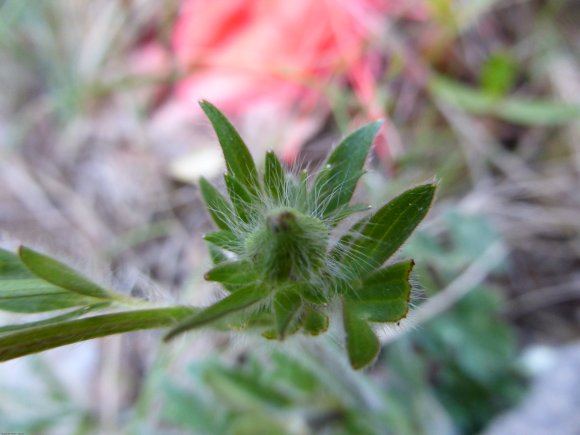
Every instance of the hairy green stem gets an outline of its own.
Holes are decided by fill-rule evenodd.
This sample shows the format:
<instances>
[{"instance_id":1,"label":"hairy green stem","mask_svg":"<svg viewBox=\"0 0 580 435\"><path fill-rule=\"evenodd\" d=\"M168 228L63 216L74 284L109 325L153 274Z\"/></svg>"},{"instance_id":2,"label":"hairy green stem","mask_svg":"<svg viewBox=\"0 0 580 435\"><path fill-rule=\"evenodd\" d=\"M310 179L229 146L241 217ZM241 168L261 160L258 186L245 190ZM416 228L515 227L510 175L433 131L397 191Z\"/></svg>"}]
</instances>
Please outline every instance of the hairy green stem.
<instances>
[{"instance_id":1,"label":"hairy green stem","mask_svg":"<svg viewBox=\"0 0 580 435\"><path fill-rule=\"evenodd\" d=\"M179 306L149 309L108 314L79 319L46 326L35 327L0 337L0 362L39 352L61 346L110 335L148 329L154 329L173 325L178 321L195 313L196 309L192 307Z\"/></svg>"}]
</instances>

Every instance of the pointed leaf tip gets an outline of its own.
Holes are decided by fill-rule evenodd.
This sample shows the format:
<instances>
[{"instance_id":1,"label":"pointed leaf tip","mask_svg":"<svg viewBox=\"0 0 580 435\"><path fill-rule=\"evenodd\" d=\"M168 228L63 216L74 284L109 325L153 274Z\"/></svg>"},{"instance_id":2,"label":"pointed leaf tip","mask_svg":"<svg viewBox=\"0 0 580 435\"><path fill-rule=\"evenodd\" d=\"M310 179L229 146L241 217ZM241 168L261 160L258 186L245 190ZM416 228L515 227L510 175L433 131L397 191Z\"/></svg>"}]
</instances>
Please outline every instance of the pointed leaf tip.
<instances>
[{"instance_id":1,"label":"pointed leaf tip","mask_svg":"<svg viewBox=\"0 0 580 435\"><path fill-rule=\"evenodd\" d=\"M348 256L352 259L346 266L345 271L351 275L360 277L375 270L379 267L400 248L427 214L433 201L436 188L436 184L430 183L407 190L389 202L372 215L368 222L364 223L355 240L350 244Z\"/></svg>"},{"instance_id":2,"label":"pointed leaf tip","mask_svg":"<svg viewBox=\"0 0 580 435\"><path fill-rule=\"evenodd\" d=\"M348 204L351 199L359 179L364 173L363 168L374 139L383 121L376 121L360 128L343 139L336 148L332 151L315 180L313 193L324 205L324 213L326 217L334 211Z\"/></svg>"},{"instance_id":3,"label":"pointed leaf tip","mask_svg":"<svg viewBox=\"0 0 580 435\"><path fill-rule=\"evenodd\" d=\"M235 128L223 113L212 104L202 99L200 106L210 121L214 129L223 152L227 169L251 194L258 194L260 188L256 166L250 153L246 145Z\"/></svg>"},{"instance_id":4,"label":"pointed leaf tip","mask_svg":"<svg viewBox=\"0 0 580 435\"><path fill-rule=\"evenodd\" d=\"M97 298L106 299L113 299L115 295L89 280L84 276L67 265L53 258L35 251L25 246L20 246L18 250L18 254L23 264L36 276L52 284L75 293Z\"/></svg>"},{"instance_id":5,"label":"pointed leaf tip","mask_svg":"<svg viewBox=\"0 0 580 435\"><path fill-rule=\"evenodd\" d=\"M274 152L268 151L266 155L264 173L264 185L266 192L275 202L280 203L282 201L287 184L285 170Z\"/></svg>"}]
</instances>

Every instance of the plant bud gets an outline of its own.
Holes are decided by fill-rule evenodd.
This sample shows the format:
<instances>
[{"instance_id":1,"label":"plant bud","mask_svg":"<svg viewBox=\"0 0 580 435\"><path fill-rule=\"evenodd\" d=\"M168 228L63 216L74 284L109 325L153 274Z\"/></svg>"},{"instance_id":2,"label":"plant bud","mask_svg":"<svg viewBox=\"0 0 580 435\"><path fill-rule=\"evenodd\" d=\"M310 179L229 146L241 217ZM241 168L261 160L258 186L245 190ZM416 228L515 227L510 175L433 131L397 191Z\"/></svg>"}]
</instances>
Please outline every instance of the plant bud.
<instances>
[{"instance_id":1,"label":"plant bud","mask_svg":"<svg viewBox=\"0 0 580 435\"><path fill-rule=\"evenodd\" d=\"M281 208L273 211L266 216L262 224L247 238L246 247L250 259L261 272L261 276L273 281L291 280L296 281L307 281L312 275L324 266L329 235L329 231L325 224L316 218L305 215L291 208Z\"/></svg>"}]
</instances>

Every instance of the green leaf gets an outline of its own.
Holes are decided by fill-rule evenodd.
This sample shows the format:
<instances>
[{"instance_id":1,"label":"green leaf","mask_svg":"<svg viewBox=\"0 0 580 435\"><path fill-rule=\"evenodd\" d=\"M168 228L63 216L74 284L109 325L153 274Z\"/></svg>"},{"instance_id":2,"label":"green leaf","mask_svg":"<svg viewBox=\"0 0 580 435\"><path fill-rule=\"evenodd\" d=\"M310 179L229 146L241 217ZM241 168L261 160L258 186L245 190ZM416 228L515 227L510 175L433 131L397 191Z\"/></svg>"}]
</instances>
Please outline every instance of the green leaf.
<instances>
[{"instance_id":1,"label":"green leaf","mask_svg":"<svg viewBox=\"0 0 580 435\"><path fill-rule=\"evenodd\" d=\"M306 170L302 170L299 179L295 182L293 192L294 196L293 203L297 210L303 212L307 212L309 203L308 192L308 173Z\"/></svg>"},{"instance_id":2,"label":"green leaf","mask_svg":"<svg viewBox=\"0 0 580 435\"><path fill-rule=\"evenodd\" d=\"M334 226L354 214L363 212L368 211L372 208L370 205L362 204L354 204L356 205L348 206L344 207L335 211L330 217Z\"/></svg>"},{"instance_id":3,"label":"green leaf","mask_svg":"<svg viewBox=\"0 0 580 435\"><path fill-rule=\"evenodd\" d=\"M289 387L291 390L300 390L309 393L313 393L316 389L320 388L320 381L316 373L306 366L299 358L291 357L285 351L275 351L271 357L273 366L273 370L267 374L266 382L278 382Z\"/></svg>"},{"instance_id":4,"label":"green leaf","mask_svg":"<svg viewBox=\"0 0 580 435\"><path fill-rule=\"evenodd\" d=\"M163 407L161 413L161 418L165 424L167 422L177 426L188 433L198 433L207 434L224 433L225 420L219 418L220 414L214 403L207 399L203 394L178 387L165 381L160 385L164 394Z\"/></svg>"},{"instance_id":5,"label":"green leaf","mask_svg":"<svg viewBox=\"0 0 580 435\"><path fill-rule=\"evenodd\" d=\"M328 330L329 324L329 318L313 306L308 306L305 311L302 321L302 325L305 332L313 336L317 336L322 334Z\"/></svg>"},{"instance_id":6,"label":"green leaf","mask_svg":"<svg viewBox=\"0 0 580 435\"><path fill-rule=\"evenodd\" d=\"M33 278L34 276L24 265L20 260L18 256L14 253L0 248L0 279L4 279Z\"/></svg>"},{"instance_id":7,"label":"green leaf","mask_svg":"<svg viewBox=\"0 0 580 435\"><path fill-rule=\"evenodd\" d=\"M433 200L436 186L432 184L426 184L409 190L395 198L380 209L366 222L352 243L345 258L349 258L349 262L345 264L345 271L354 277L361 277L373 271L380 266L391 256L396 252L411 234L427 213Z\"/></svg>"},{"instance_id":8,"label":"green leaf","mask_svg":"<svg viewBox=\"0 0 580 435\"><path fill-rule=\"evenodd\" d=\"M199 182L200 191L207 209L215 224L222 230L229 230L230 226L236 219L231 206L224 196L210 183L206 179L202 177Z\"/></svg>"},{"instance_id":9,"label":"green leaf","mask_svg":"<svg viewBox=\"0 0 580 435\"><path fill-rule=\"evenodd\" d=\"M257 198L250 193L237 179L229 174L225 174L224 177L226 187L235 210L240 219L246 223L250 221L251 214L253 210L253 206Z\"/></svg>"},{"instance_id":10,"label":"green leaf","mask_svg":"<svg viewBox=\"0 0 580 435\"><path fill-rule=\"evenodd\" d=\"M227 168L231 175L237 179L250 193L257 195L260 191L260 189L256 167L249 150L236 130L230 122L217 108L207 101L203 101L199 104L209 119L216 133L223 152Z\"/></svg>"},{"instance_id":11,"label":"green leaf","mask_svg":"<svg viewBox=\"0 0 580 435\"><path fill-rule=\"evenodd\" d=\"M274 201L277 204L282 205L282 201L285 195L285 191L287 187L285 170L273 151L266 152L264 178L264 184L266 192Z\"/></svg>"},{"instance_id":12,"label":"green leaf","mask_svg":"<svg viewBox=\"0 0 580 435\"><path fill-rule=\"evenodd\" d=\"M115 334L147 329L161 328L172 325L181 319L192 314L195 309L187 307L171 307L167 308L140 310L101 315L87 318L68 321L38 327L34 327L13 333L0 336L0 361L5 361L65 345Z\"/></svg>"},{"instance_id":13,"label":"green leaf","mask_svg":"<svg viewBox=\"0 0 580 435\"><path fill-rule=\"evenodd\" d=\"M365 320L360 319L350 308L347 302L343 300L343 321L346 338L346 344L350 362L352 367L357 370L365 367L372 363L376 358L380 350L380 343L375 333Z\"/></svg>"},{"instance_id":14,"label":"green leaf","mask_svg":"<svg viewBox=\"0 0 580 435\"><path fill-rule=\"evenodd\" d=\"M302 300L299 294L294 291L279 291L274 298L274 309L276 324L276 328L278 339L283 340L285 337L289 327L298 316L302 307Z\"/></svg>"},{"instance_id":15,"label":"green leaf","mask_svg":"<svg viewBox=\"0 0 580 435\"><path fill-rule=\"evenodd\" d=\"M320 288L314 285L307 283L298 283L293 286L305 300L314 304L321 305L327 304L329 302L327 297L321 292Z\"/></svg>"},{"instance_id":16,"label":"green leaf","mask_svg":"<svg viewBox=\"0 0 580 435\"><path fill-rule=\"evenodd\" d=\"M574 105L552 101L526 99L515 97L498 98L483 91L469 87L443 77L436 77L429 83L429 89L434 97L465 111L480 115L491 115L510 122L525 125L542 125L546 126L563 124L580 118L580 105Z\"/></svg>"},{"instance_id":17,"label":"green leaf","mask_svg":"<svg viewBox=\"0 0 580 435\"><path fill-rule=\"evenodd\" d=\"M95 303L95 299L80 295L56 286L36 277L22 262L15 253L0 249L0 309L7 311L23 313L32 313L56 310Z\"/></svg>"},{"instance_id":18,"label":"green leaf","mask_svg":"<svg viewBox=\"0 0 580 435\"><path fill-rule=\"evenodd\" d=\"M209 245L208 249L213 265L217 265L223 262L227 262L228 261L228 257L225 252L221 249L213 245Z\"/></svg>"},{"instance_id":19,"label":"green leaf","mask_svg":"<svg viewBox=\"0 0 580 435\"><path fill-rule=\"evenodd\" d=\"M206 383L220 396L234 406L245 410L258 409L262 411L266 409L279 408L283 408L290 404L289 399L279 392L261 382L259 378L243 372L216 366L212 366L207 369L204 375Z\"/></svg>"},{"instance_id":20,"label":"green leaf","mask_svg":"<svg viewBox=\"0 0 580 435\"><path fill-rule=\"evenodd\" d=\"M99 300L97 299L83 296L53 285L37 278L5 279L0 280L0 309L11 312L26 313L33 313L57 310L78 306L89 305Z\"/></svg>"},{"instance_id":21,"label":"green leaf","mask_svg":"<svg viewBox=\"0 0 580 435\"><path fill-rule=\"evenodd\" d=\"M227 315L244 309L261 301L265 297L267 293L263 287L251 285L233 293L221 300L190 317L183 320L170 331L164 338L165 341L169 341L176 336L191 329L197 328L222 318Z\"/></svg>"},{"instance_id":22,"label":"green leaf","mask_svg":"<svg viewBox=\"0 0 580 435\"><path fill-rule=\"evenodd\" d=\"M242 247L240 241L236 235L230 231L226 230L218 231L206 234L203 237L207 242L212 244L215 246L238 254L242 252Z\"/></svg>"},{"instance_id":23,"label":"green leaf","mask_svg":"<svg viewBox=\"0 0 580 435\"><path fill-rule=\"evenodd\" d=\"M46 255L37 252L25 246L21 246L18 251L21 260L24 264L32 273L46 281L57 286L75 293L91 297L103 299L111 299L115 298L115 294L106 290L98 285L92 282L85 277L68 266Z\"/></svg>"},{"instance_id":24,"label":"green leaf","mask_svg":"<svg viewBox=\"0 0 580 435\"><path fill-rule=\"evenodd\" d=\"M205 279L209 281L219 282L225 285L232 285L245 286L258 280L258 277L251 263L244 261L231 261L229 262L221 263L216 266L205 274Z\"/></svg>"},{"instance_id":25,"label":"green leaf","mask_svg":"<svg viewBox=\"0 0 580 435\"><path fill-rule=\"evenodd\" d=\"M411 287L409 281L409 276L414 264L413 260L406 260L379 270L364 280L359 287L350 290L345 296L345 302L357 317L374 322L396 322L407 316Z\"/></svg>"},{"instance_id":26,"label":"green leaf","mask_svg":"<svg viewBox=\"0 0 580 435\"><path fill-rule=\"evenodd\" d=\"M328 158L323 168L319 173L314 183L313 192L316 203L322 204L323 215L327 216L335 210L349 203L360 177L364 173L362 169L373 141L383 121L377 121L363 127L346 137L334 150Z\"/></svg>"}]
</instances>

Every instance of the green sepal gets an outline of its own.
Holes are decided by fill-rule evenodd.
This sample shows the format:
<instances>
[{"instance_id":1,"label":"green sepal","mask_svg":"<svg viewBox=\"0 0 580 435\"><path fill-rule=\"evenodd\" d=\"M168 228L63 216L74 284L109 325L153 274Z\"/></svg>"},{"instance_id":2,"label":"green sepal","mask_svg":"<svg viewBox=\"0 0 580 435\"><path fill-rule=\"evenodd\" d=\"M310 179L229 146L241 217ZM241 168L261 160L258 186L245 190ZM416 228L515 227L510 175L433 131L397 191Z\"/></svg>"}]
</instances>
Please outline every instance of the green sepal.
<instances>
[{"instance_id":1,"label":"green sepal","mask_svg":"<svg viewBox=\"0 0 580 435\"><path fill-rule=\"evenodd\" d=\"M380 343L377 336L369 325L365 320L359 318L356 313L351 310L349 304L343 300L343 322L345 334L347 350L351 366L356 370L361 369L371 364L376 358L380 350Z\"/></svg>"},{"instance_id":2,"label":"green sepal","mask_svg":"<svg viewBox=\"0 0 580 435\"><path fill-rule=\"evenodd\" d=\"M212 124L217 136L224 155L227 169L250 193L256 195L260 192L260 188L256 166L247 147L237 131L227 118L217 108L207 101L203 101L199 104Z\"/></svg>"},{"instance_id":3,"label":"green sepal","mask_svg":"<svg viewBox=\"0 0 580 435\"><path fill-rule=\"evenodd\" d=\"M324 204L323 216L327 216L339 208L349 203L359 179L363 172L362 170L374 138L383 122L376 121L361 128L349 135L332 151L315 180L313 191L313 195Z\"/></svg>"},{"instance_id":4,"label":"green sepal","mask_svg":"<svg viewBox=\"0 0 580 435\"><path fill-rule=\"evenodd\" d=\"M243 184L234 177L229 174L225 174L224 177L226 187L235 210L240 219L245 222L249 222L252 211L255 207L256 198L245 188Z\"/></svg>"},{"instance_id":5,"label":"green sepal","mask_svg":"<svg viewBox=\"0 0 580 435\"><path fill-rule=\"evenodd\" d=\"M298 210L302 212L306 212L309 210L308 185L308 173L306 170L302 170L296 185L295 194L295 204Z\"/></svg>"},{"instance_id":6,"label":"green sepal","mask_svg":"<svg viewBox=\"0 0 580 435\"><path fill-rule=\"evenodd\" d=\"M300 284L296 284L297 291L301 294L305 301L318 305L324 305L329 302L327 298L320 290L320 289L313 285L306 283L302 283Z\"/></svg>"},{"instance_id":7,"label":"green sepal","mask_svg":"<svg viewBox=\"0 0 580 435\"><path fill-rule=\"evenodd\" d=\"M236 218L231 205L223 195L211 184L205 178L201 177L199 181L199 186L201 194L207 209L215 224L222 230L229 230L231 225L235 222Z\"/></svg>"},{"instance_id":8,"label":"green sepal","mask_svg":"<svg viewBox=\"0 0 580 435\"><path fill-rule=\"evenodd\" d=\"M307 306L304 311L304 314L302 320L302 324L303 330L307 333L312 336L317 336L322 334L328 330L329 324L329 318L313 306Z\"/></svg>"},{"instance_id":9,"label":"green sepal","mask_svg":"<svg viewBox=\"0 0 580 435\"><path fill-rule=\"evenodd\" d=\"M217 247L213 245L209 245L208 248L209 254L213 264L216 265L223 263L228 261L228 257L224 251L220 248Z\"/></svg>"},{"instance_id":10,"label":"green sepal","mask_svg":"<svg viewBox=\"0 0 580 435\"><path fill-rule=\"evenodd\" d=\"M236 253L240 253L242 249L240 241L236 235L230 231L226 230L219 230L221 231L212 232L204 235L203 238L209 243L219 248Z\"/></svg>"},{"instance_id":11,"label":"green sepal","mask_svg":"<svg viewBox=\"0 0 580 435\"><path fill-rule=\"evenodd\" d=\"M225 285L242 286L247 286L252 283L256 282L259 278L251 264L245 261L232 261L221 263L217 265L205 274L205 279L209 281L219 282Z\"/></svg>"},{"instance_id":12,"label":"green sepal","mask_svg":"<svg viewBox=\"0 0 580 435\"><path fill-rule=\"evenodd\" d=\"M345 295L345 302L357 317L374 322L397 322L406 316L408 312L411 288L409 281L409 276L414 264L413 260L407 260L392 265L379 270L368 277L358 287L350 289Z\"/></svg>"},{"instance_id":13,"label":"green sepal","mask_svg":"<svg viewBox=\"0 0 580 435\"><path fill-rule=\"evenodd\" d=\"M75 293L91 297L102 299L113 299L116 295L89 280L85 277L68 266L46 255L37 252L25 246L20 246L18 251L20 259L23 263L33 274L46 281L52 284Z\"/></svg>"},{"instance_id":14,"label":"green sepal","mask_svg":"<svg viewBox=\"0 0 580 435\"><path fill-rule=\"evenodd\" d=\"M267 296L267 292L263 287L255 285L250 286L240 289L194 315L183 320L165 335L164 340L168 341L180 334L189 330L206 325L222 318L230 314L244 309L261 301Z\"/></svg>"},{"instance_id":15,"label":"green sepal","mask_svg":"<svg viewBox=\"0 0 580 435\"><path fill-rule=\"evenodd\" d=\"M433 200L436 186L432 184L426 184L408 190L392 200L380 209L363 225L359 235L352 240L346 256L349 260L343 269L353 277L361 277L373 271L379 267L398 250L426 215ZM351 232L355 232L354 227Z\"/></svg>"},{"instance_id":16,"label":"green sepal","mask_svg":"<svg viewBox=\"0 0 580 435\"><path fill-rule=\"evenodd\" d=\"M285 170L273 151L269 151L266 153L264 175L264 183L265 191L274 202L276 205L284 205L282 203L287 187Z\"/></svg>"},{"instance_id":17,"label":"green sepal","mask_svg":"<svg viewBox=\"0 0 580 435\"><path fill-rule=\"evenodd\" d=\"M277 293L274 298L273 304L277 336L279 340L283 340L286 336L288 329L294 320L299 316L302 306L302 298L296 291L288 290L282 290Z\"/></svg>"}]
</instances>

